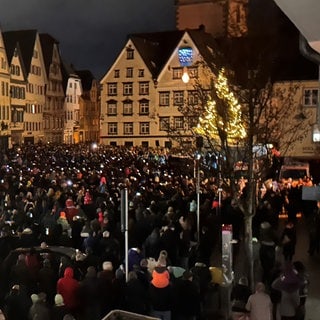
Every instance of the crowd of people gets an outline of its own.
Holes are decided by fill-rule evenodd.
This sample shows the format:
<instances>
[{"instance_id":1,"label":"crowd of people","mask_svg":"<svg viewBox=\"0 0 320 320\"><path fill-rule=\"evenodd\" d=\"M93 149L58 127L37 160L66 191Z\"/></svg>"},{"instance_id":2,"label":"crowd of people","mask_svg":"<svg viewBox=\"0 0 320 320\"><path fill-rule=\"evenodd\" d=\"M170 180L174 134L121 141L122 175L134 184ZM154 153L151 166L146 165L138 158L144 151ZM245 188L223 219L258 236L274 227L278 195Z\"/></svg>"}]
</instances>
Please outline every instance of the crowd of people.
<instances>
[{"instance_id":1,"label":"crowd of people","mask_svg":"<svg viewBox=\"0 0 320 320\"><path fill-rule=\"evenodd\" d=\"M50 256L40 256L35 249L26 254L21 254L8 274L2 275L1 308L7 319L66 319L71 317L82 320L100 319L112 310L119 309L167 319L204 319L208 302L206 298L211 284L210 264L215 246L219 245L220 223L232 224L234 238L241 242L243 233L243 214L232 197L224 192L222 203L217 205L217 193L219 188L216 177L200 173L201 202L197 203L197 187L192 166L188 162L170 161L171 153L165 149L128 148L91 145L38 145L15 146L1 155L0 164L0 257L3 262L9 253L15 247L59 246L74 247L77 253L70 259L62 257L60 262L50 260ZM270 271L270 263L274 264L269 239L262 239L261 228L263 223L268 227L277 225L279 211L285 206L289 213L293 202L300 198L296 195L289 201L291 195L287 188L269 188L260 201L253 223L253 233L261 242L261 260L264 270ZM123 188L128 191L129 274L127 280L124 272L125 254L121 215L121 196ZM271 275L266 271L263 280L268 288L272 288ZM197 227L197 208L199 204L201 226ZM285 259L290 262L293 255L292 251ZM311 203L309 212L311 216L314 209ZM274 242L271 247L275 249L279 242ZM271 252L271 259L265 259Z\"/></svg>"}]
</instances>

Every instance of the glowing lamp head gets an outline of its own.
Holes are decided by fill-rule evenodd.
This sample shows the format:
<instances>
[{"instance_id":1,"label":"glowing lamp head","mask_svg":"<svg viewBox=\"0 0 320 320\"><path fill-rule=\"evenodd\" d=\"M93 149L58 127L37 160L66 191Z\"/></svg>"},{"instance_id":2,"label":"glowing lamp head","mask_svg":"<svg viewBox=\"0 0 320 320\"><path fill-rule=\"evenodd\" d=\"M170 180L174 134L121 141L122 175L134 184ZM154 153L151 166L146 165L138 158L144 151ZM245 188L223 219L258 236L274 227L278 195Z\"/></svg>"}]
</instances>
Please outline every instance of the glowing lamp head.
<instances>
[{"instance_id":1,"label":"glowing lamp head","mask_svg":"<svg viewBox=\"0 0 320 320\"><path fill-rule=\"evenodd\" d=\"M190 76L189 76L187 68L184 68L183 71L182 80L184 83L188 83L190 79Z\"/></svg>"}]
</instances>

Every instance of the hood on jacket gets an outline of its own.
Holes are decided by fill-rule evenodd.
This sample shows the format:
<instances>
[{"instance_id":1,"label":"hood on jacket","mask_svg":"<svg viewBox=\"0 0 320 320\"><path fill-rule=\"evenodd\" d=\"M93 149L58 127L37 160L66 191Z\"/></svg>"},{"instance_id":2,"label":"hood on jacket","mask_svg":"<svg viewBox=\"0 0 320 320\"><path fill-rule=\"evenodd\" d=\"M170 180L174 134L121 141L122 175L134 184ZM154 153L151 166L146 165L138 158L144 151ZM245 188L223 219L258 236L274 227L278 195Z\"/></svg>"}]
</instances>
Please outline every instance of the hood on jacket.
<instances>
[{"instance_id":1,"label":"hood on jacket","mask_svg":"<svg viewBox=\"0 0 320 320\"><path fill-rule=\"evenodd\" d=\"M74 274L74 272L72 268L71 267L67 267L64 272L64 277L71 278L73 278Z\"/></svg>"}]
</instances>

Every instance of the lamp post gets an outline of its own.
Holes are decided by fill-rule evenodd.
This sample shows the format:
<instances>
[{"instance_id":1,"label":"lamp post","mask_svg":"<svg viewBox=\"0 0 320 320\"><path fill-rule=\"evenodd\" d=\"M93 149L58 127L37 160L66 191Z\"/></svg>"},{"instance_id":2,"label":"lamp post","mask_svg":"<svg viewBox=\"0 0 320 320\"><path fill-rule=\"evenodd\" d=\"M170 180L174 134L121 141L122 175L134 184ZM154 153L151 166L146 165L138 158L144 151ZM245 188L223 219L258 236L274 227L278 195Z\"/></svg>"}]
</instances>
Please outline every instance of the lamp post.
<instances>
[{"instance_id":1,"label":"lamp post","mask_svg":"<svg viewBox=\"0 0 320 320\"><path fill-rule=\"evenodd\" d=\"M197 208L196 206L197 224L197 241L199 245L200 239L200 162L201 154L198 152L196 152L195 157L195 166L194 164L195 169L194 176L195 176L196 184L196 200Z\"/></svg>"}]
</instances>

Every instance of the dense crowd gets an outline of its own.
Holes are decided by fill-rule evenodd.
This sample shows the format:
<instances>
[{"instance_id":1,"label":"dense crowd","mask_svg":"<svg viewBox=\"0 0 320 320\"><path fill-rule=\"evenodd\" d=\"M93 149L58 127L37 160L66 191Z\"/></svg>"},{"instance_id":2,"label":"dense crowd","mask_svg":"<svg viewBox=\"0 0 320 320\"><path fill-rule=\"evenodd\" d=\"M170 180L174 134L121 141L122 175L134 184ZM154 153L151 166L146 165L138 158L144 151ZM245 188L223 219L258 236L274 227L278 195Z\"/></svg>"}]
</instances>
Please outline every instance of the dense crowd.
<instances>
[{"instance_id":1,"label":"dense crowd","mask_svg":"<svg viewBox=\"0 0 320 320\"><path fill-rule=\"evenodd\" d=\"M27 254L20 254L11 269L2 270L1 289L1 308L8 319L64 319L65 315L79 319L100 319L113 309L121 309L147 315L154 315L164 319L204 319L205 310L208 306L207 297L212 278L209 269L214 248L219 244L220 223L233 224L233 237L241 242L243 231L243 214L232 197L224 192L221 204L217 202L219 186L215 177L200 170L200 200L197 204L197 188L192 157L175 157L166 149L122 148L89 144L81 145L39 145L15 146L1 155L0 183L0 256L3 263L11 250L18 247L32 248ZM263 242L261 231L262 223L274 229L278 226L278 214L284 207L290 216L295 216L301 197L296 194L292 196L287 187L272 186L261 197L253 223L253 235ZM125 242L121 217L121 193L125 188L128 192L128 204L129 274L127 280L124 273L125 253ZM61 257L58 261L51 255L40 255L34 247L58 246L73 247L76 253L71 258ZM265 270L270 270L270 261L260 257ZM207 157L203 157L203 170L207 170L210 165ZM263 281L269 285L269 274L265 273ZM197 226L197 208L200 213L199 226ZM308 212L313 212L314 208L312 203ZM289 261L294 253L289 252ZM273 249L279 243L273 243Z\"/></svg>"},{"instance_id":2,"label":"dense crowd","mask_svg":"<svg viewBox=\"0 0 320 320\"><path fill-rule=\"evenodd\" d=\"M2 283L2 309L7 315L11 312L19 316L8 316L8 320L28 318L29 312L24 311L32 304L31 295L40 304L44 304L44 297L48 305L55 306L55 294L62 294L64 305L78 319L99 319L109 311L118 308L145 314L157 311L153 302L149 301L148 290L136 288L137 276L140 282L141 274L148 269L143 285L151 283L150 270L145 266L153 260L155 270L161 252L165 252L168 259L166 266L173 266L172 270L182 270L186 271L175 289L184 291L183 287L190 280L190 268L210 265L210 258L217 236L218 221L215 208L216 186L214 178L201 176L201 234L197 236L196 187L193 175L193 162L184 157L173 159L166 149L156 150L137 148L106 147L93 145L26 145L10 149L1 156L0 184L1 190L0 204L1 258L3 262L9 252L16 247L65 246L77 249L77 254L68 261L64 256L59 263L36 253L20 254L11 270L7 270ZM115 276L121 274L124 262L124 234L121 229L121 193L124 188L128 191L129 259L130 280L125 285ZM81 297L71 298L59 286L59 279L64 279L69 284L61 287L85 286L85 290L78 290ZM201 312L196 298L190 302L191 314ZM42 273L50 273L51 268L55 272L44 281L52 283L45 286L40 279ZM97 278L100 283L91 295L87 293ZM17 308L19 298L25 294L24 307ZM175 310L181 309L186 303L176 300ZM171 310L171 306L159 306L161 312ZM189 292L199 297L200 292L192 287ZM108 269L111 264L111 275L105 275ZM171 282L175 278L172 271L169 276ZM120 288L127 293L115 294ZM70 268L62 271L64 264ZM69 302L75 299L80 303ZM202 291L206 286L201 284ZM144 296L139 297L138 291Z\"/></svg>"}]
</instances>

